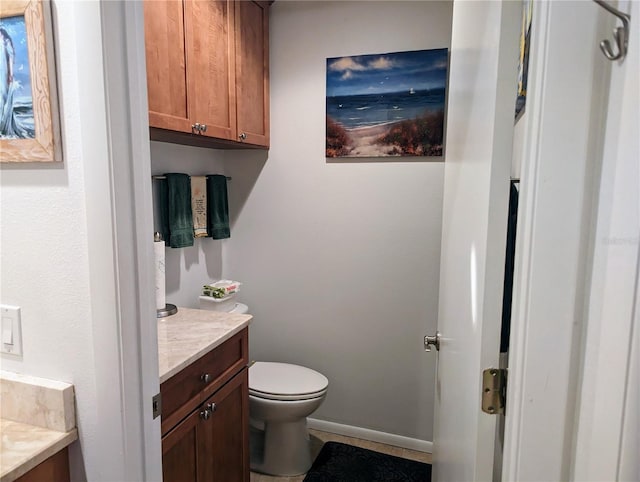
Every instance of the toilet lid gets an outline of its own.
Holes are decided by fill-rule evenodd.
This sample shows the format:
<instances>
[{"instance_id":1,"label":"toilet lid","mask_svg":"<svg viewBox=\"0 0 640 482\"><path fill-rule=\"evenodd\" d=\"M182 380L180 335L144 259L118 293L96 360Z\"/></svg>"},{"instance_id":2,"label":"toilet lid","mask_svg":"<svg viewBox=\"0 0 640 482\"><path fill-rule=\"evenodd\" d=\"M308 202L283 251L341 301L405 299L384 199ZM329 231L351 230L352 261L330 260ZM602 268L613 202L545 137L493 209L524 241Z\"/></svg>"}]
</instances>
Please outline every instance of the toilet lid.
<instances>
[{"instance_id":1,"label":"toilet lid","mask_svg":"<svg viewBox=\"0 0 640 482\"><path fill-rule=\"evenodd\" d=\"M311 369L297 365L273 362L256 362L249 368L249 388L250 394L265 398L289 400L294 399L309 398L317 394L319 395L328 388L328 379L323 375Z\"/></svg>"}]
</instances>

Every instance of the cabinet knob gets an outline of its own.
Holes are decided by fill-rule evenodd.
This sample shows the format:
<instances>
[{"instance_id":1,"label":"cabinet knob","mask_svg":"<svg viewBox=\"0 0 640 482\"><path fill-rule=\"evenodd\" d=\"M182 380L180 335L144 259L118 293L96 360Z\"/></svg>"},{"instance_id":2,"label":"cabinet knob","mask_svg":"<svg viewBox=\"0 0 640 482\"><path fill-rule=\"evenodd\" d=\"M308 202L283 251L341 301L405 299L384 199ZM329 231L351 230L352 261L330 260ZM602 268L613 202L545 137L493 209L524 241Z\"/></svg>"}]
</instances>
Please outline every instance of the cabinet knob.
<instances>
[{"instance_id":1,"label":"cabinet knob","mask_svg":"<svg viewBox=\"0 0 640 482\"><path fill-rule=\"evenodd\" d=\"M208 383L212 381L212 377L210 374L206 373L204 374L202 374L200 378L201 378L201 381L205 382L203 383Z\"/></svg>"},{"instance_id":2,"label":"cabinet knob","mask_svg":"<svg viewBox=\"0 0 640 482\"><path fill-rule=\"evenodd\" d=\"M205 124L200 124L199 129L200 132L206 132L207 128L207 125Z\"/></svg>"},{"instance_id":3,"label":"cabinet knob","mask_svg":"<svg viewBox=\"0 0 640 482\"><path fill-rule=\"evenodd\" d=\"M208 420L211 416L211 411L208 409L206 409L200 412L200 418L204 420Z\"/></svg>"},{"instance_id":4,"label":"cabinet knob","mask_svg":"<svg viewBox=\"0 0 640 482\"><path fill-rule=\"evenodd\" d=\"M206 405L206 410L208 410L212 413L216 411L217 407L215 403L210 403Z\"/></svg>"},{"instance_id":5,"label":"cabinet knob","mask_svg":"<svg viewBox=\"0 0 640 482\"><path fill-rule=\"evenodd\" d=\"M192 132L197 133L200 131L201 127L200 123L197 123L197 122L192 125Z\"/></svg>"},{"instance_id":6,"label":"cabinet knob","mask_svg":"<svg viewBox=\"0 0 640 482\"><path fill-rule=\"evenodd\" d=\"M239 137L241 140L245 140L247 136L246 133L242 132L239 136Z\"/></svg>"}]
</instances>

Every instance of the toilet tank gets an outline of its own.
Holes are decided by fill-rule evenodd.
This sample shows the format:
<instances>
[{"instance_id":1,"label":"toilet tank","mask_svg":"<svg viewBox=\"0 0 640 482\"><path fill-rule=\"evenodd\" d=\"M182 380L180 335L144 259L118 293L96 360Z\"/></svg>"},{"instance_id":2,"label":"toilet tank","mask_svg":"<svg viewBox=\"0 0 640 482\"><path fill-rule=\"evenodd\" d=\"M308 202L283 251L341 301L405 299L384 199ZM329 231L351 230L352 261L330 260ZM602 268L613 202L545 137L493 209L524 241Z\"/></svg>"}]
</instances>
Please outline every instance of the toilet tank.
<instances>
[{"instance_id":1,"label":"toilet tank","mask_svg":"<svg viewBox=\"0 0 640 482\"><path fill-rule=\"evenodd\" d=\"M228 312L232 311L236 306L237 303L233 294L222 299L217 299L207 296L199 296L199 303L200 309L206 310Z\"/></svg>"}]
</instances>

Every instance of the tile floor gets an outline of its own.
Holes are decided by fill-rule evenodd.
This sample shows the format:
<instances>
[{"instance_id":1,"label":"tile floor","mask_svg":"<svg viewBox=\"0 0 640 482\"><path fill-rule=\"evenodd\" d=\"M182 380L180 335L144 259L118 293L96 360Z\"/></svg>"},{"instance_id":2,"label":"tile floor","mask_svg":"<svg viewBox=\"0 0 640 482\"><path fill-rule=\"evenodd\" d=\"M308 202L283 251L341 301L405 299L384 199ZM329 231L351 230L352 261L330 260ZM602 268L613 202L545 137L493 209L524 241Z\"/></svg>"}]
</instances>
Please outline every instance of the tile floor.
<instances>
[{"instance_id":1,"label":"tile floor","mask_svg":"<svg viewBox=\"0 0 640 482\"><path fill-rule=\"evenodd\" d=\"M310 429L311 442L312 448L312 458L316 457L322 447L323 443L329 441L334 441L352 445L396 456L428 463L432 462L432 454L402 448L394 446L331 433ZM251 472L250 482L300 482L304 480L304 475L292 477L274 477Z\"/></svg>"}]
</instances>

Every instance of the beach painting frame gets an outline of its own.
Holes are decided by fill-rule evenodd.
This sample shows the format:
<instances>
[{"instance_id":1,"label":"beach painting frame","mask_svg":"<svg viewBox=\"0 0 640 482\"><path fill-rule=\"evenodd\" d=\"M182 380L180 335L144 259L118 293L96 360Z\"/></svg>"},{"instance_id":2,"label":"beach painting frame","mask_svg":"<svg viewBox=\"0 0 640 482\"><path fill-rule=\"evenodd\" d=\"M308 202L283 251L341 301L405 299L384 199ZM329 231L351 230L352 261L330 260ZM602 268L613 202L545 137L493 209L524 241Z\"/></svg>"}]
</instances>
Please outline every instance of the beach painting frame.
<instances>
[{"instance_id":1,"label":"beach painting frame","mask_svg":"<svg viewBox=\"0 0 640 482\"><path fill-rule=\"evenodd\" d=\"M448 48L327 58L326 66L326 158L368 158L427 157L431 160L444 161L446 94L449 59Z\"/></svg>"},{"instance_id":2,"label":"beach painting frame","mask_svg":"<svg viewBox=\"0 0 640 482\"><path fill-rule=\"evenodd\" d=\"M35 162L58 162L62 160L61 153L59 122L50 2L38 0L2 0L0 11L0 162L14 163Z\"/></svg>"},{"instance_id":3,"label":"beach painting frame","mask_svg":"<svg viewBox=\"0 0 640 482\"><path fill-rule=\"evenodd\" d=\"M528 72L529 56L531 40L531 30L533 11L533 0L522 0L521 30L520 34L519 47L518 71L517 92L515 111L515 122L517 122L523 114L526 106L526 98L528 79Z\"/></svg>"}]
</instances>

